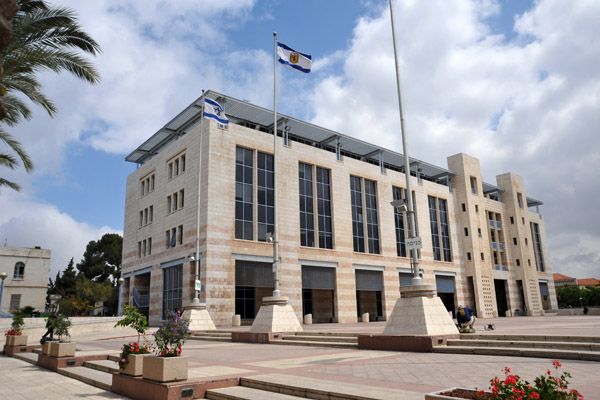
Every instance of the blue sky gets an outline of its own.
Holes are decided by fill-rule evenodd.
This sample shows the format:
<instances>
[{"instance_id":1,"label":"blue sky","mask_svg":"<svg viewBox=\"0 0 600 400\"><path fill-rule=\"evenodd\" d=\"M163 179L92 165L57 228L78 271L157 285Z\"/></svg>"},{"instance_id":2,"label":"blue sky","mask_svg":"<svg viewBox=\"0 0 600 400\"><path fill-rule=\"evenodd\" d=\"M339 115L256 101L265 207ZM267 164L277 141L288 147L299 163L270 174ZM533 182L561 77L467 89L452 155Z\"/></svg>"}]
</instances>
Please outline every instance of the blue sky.
<instances>
[{"instance_id":1,"label":"blue sky","mask_svg":"<svg viewBox=\"0 0 600 400\"><path fill-rule=\"evenodd\" d=\"M32 175L2 170L2 175L22 183L23 193L0 191L0 238L12 246L40 246L53 249L52 270L63 269L71 256L78 262L88 241L97 239L105 232L122 232L126 177L136 167L123 158L199 96L203 89L213 89L272 109L273 30L281 42L313 56L313 71L308 77L283 68L278 69L278 109L284 113L399 151L398 134L398 119L388 2L384 0L345 1L223 0L219 2L180 0L174 8L159 0L86 2L57 0L53 3L71 7L79 14L82 25L101 45L104 53L95 59L103 78L99 86L86 85L67 75L43 74L44 91L59 105L59 115L52 120L37 108L33 120L12 130L33 156L37 168ZM411 156L445 167L447 156L463 151L480 159L485 181L495 184L495 176L510 171L524 176L528 196L544 200L541 210L546 219L552 269L576 277L600 277L600 230L593 218L600 189L595 172L600 166L600 154L596 133L600 120L600 72L595 66L600 58L600 30L594 16L600 15L600 6L595 1L577 0L504 1L484 0L428 1L400 0L394 1ZM573 205L574 213L564 213L564 204Z\"/></svg>"}]
</instances>

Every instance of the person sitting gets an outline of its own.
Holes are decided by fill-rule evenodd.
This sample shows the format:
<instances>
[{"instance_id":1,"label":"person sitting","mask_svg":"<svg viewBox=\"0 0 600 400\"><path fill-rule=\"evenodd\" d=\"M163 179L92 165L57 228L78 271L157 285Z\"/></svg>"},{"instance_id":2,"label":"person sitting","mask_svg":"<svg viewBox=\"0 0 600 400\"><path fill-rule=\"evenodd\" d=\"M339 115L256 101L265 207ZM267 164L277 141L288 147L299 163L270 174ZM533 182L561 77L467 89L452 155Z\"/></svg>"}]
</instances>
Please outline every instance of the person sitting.
<instances>
[{"instance_id":1,"label":"person sitting","mask_svg":"<svg viewBox=\"0 0 600 400\"><path fill-rule=\"evenodd\" d=\"M473 309L466 307L459 306L457 314L457 321L460 328L468 329L472 328L477 318L473 314Z\"/></svg>"}]
</instances>

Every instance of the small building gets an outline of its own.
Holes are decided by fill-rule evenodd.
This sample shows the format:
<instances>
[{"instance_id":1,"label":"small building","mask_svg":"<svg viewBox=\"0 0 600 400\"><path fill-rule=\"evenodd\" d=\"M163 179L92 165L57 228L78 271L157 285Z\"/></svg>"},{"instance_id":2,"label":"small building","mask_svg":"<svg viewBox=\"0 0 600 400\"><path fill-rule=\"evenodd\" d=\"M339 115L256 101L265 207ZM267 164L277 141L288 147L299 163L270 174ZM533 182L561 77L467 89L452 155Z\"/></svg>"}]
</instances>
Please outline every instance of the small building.
<instances>
[{"instance_id":1,"label":"small building","mask_svg":"<svg viewBox=\"0 0 600 400\"><path fill-rule=\"evenodd\" d=\"M0 247L0 272L4 272L8 275L4 282L4 288L2 296L1 312L11 313L26 306L30 306L39 311L44 311L45 307L48 279L50 268L51 250L41 249L40 247L28 248L6 247Z\"/></svg>"},{"instance_id":2,"label":"small building","mask_svg":"<svg viewBox=\"0 0 600 400\"><path fill-rule=\"evenodd\" d=\"M555 287L568 286L573 285L571 286L576 286L578 285L577 280L578 279L558 273L554 273L553 276Z\"/></svg>"},{"instance_id":3,"label":"small building","mask_svg":"<svg viewBox=\"0 0 600 400\"><path fill-rule=\"evenodd\" d=\"M600 280L593 278L586 278L584 279L577 279L577 284L580 288L587 287L595 287L600 286Z\"/></svg>"},{"instance_id":4,"label":"small building","mask_svg":"<svg viewBox=\"0 0 600 400\"><path fill-rule=\"evenodd\" d=\"M403 287L411 282L411 263L406 243L408 236L406 216L389 203L412 195L416 208L416 228L424 246L418 252L424 283L437 286L437 292L448 310L454 313L459 304L475 308L479 317L544 314L544 310L556 310L557 306L543 215L539 211L540 201L526 195L524 178L510 172L497 176L493 184L483 180L478 159L462 153L448 157L446 168L413 158L405 166L402 154L286 115L278 114L276 175L274 171L274 111L208 90L205 97L221 103L230 123L226 125L202 117L202 98L196 100L125 158L139 167L127 177L123 250L122 304L135 304L149 314L149 323L156 325L171 311L189 304L194 297L195 259L200 259L201 302L205 302L215 325L230 325L233 315L240 315L243 323L251 323L265 298L273 292L273 245L267 234L274 231L274 208L277 203L279 260L278 271L281 294L288 297L299 319L311 313L315 322L353 323L365 312L374 320L388 320ZM409 172L413 194L406 194L405 175Z\"/></svg>"}]
</instances>

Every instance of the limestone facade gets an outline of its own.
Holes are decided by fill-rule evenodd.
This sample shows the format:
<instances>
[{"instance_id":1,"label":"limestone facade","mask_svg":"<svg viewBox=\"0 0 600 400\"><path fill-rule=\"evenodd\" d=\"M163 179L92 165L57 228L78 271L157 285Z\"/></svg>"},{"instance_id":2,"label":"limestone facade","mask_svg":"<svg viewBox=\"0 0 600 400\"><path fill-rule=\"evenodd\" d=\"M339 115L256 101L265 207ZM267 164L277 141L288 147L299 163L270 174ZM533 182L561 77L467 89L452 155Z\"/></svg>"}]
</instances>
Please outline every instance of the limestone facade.
<instances>
[{"instance_id":1,"label":"limestone facade","mask_svg":"<svg viewBox=\"0 0 600 400\"><path fill-rule=\"evenodd\" d=\"M51 251L37 247L32 248L0 247L0 272L7 272L7 277L4 282L4 287L2 298L1 311L6 312L11 312L26 306L32 306L38 311L44 312L45 306L45 302L48 278L50 267Z\"/></svg>"},{"instance_id":2,"label":"limestone facade","mask_svg":"<svg viewBox=\"0 0 600 400\"><path fill-rule=\"evenodd\" d=\"M231 121L225 128L213 120L205 119L186 127L186 131L155 152L127 177L123 251L122 304L136 304L148 310L151 324L156 325L165 317L164 311L187 305L194 299L195 263L189 259L196 251L196 229L199 209L200 302L205 303L215 325L230 325L234 314L242 314L242 320L251 319L258 313L263 297L271 296L273 288L257 275L269 273L273 257L273 244L256 239L261 234L259 202L263 194L259 186L259 153L273 155L273 135L262 129ZM299 320L310 311L314 322L356 322L365 311L375 320L388 320L400 293L402 279L410 270L410 258L398 255L393 190L405 187L405 173L354 157L338 155L306 140L292 140L285 144L278 136L277 167L277 212L279 228L279 276L281 295L287 297ZM511 173L499 175L495 185L484 184L478 160L464 153L448 157L449 179L444 182L424 176L411 176L415 202L418 232L423 242L419 263L425 284L436 285L446 307L453 312L460 304L476 308L479 317L499 315L538 315L557 307L543 216L529 209L523 179ZM239 147L252 157L249 212L251 240L236 238L236 216L240 217L240 203L236 204L236 155ZM313 175L315 247L301 245L299 163L308 164ZM333 248L320 248L317 194L316 168L328 171ZM365 252L355 251L353 237L353 204L351 198L351 177L361 178L363 207L371 206L369 220L364 221ZM440 246L446 245L440 260L435 260L431 202L434 206ZM368 238L378 238L378 248L371 254L368 248ZM371 200L366 199L366 181L374 182ZM260 270L251 278L235 275ZM442 239L443 225L445 213L447 238Z\"/></svg>"}]
</instances>

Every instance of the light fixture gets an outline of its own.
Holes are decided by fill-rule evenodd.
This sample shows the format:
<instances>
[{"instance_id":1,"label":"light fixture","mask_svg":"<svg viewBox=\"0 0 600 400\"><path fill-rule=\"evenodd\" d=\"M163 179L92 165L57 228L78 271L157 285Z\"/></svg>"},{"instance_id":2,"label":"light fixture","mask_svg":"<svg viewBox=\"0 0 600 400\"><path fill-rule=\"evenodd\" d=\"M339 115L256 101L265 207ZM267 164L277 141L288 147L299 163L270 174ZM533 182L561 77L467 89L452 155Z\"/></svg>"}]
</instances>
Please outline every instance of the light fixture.
<instances>
[{"instance_id":1,"label":"light fixture","mask_svg":"<svg viewBox=\"0 0 600 400\"><path fill-rule=\"evenodd\" d=\"M196 253L193 253L188 256L188 260L189 262L193 262L196 261Z\"/></svg>"},{"instance_id":2,"label":"light fixture","mask_svg":"<svg viewBox=\"0 0 600 400\"><path fill-rule=\"evenodd\" d=\"M399 212L402 213L407 212L408 209L406 204L405 204L403 200L399 199L400 200L395 200L389 203Z\"/></svg>"},{"instance_id":3,"label":"light fixture","mask_svg":"<svg viewBox=\"0 0 600 400\"><path fill-rule=\"evenodd\" d=\"M274 236L272 232L268 232L265 234L265 238L268 243L274 243Z\"/></svg>"},{"instance_id":4,"label":"light fixture","mask_svg":"<svg viewBox=\"0 0 600 400\"><path fill-rule=\"evenodd\" d=\"M121 284L122 286L125 281L123 277L120 277L117 281L117 282L120 287Z\"/></svg>"},{"instance_id":5,"label":"light fixture","mask_svg":"<svg viewBox=\"0 0 600 400\"><path fill-rule=\"evenodd\" d=\"M1 274L0 272L0 278L3 282L7 277L8 276L6 272L2 272Z\"/></svg>"}]
</instances>

